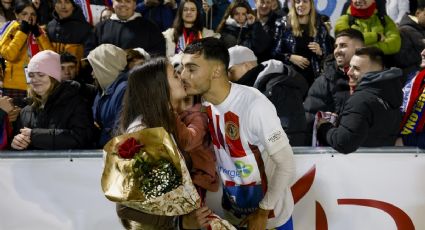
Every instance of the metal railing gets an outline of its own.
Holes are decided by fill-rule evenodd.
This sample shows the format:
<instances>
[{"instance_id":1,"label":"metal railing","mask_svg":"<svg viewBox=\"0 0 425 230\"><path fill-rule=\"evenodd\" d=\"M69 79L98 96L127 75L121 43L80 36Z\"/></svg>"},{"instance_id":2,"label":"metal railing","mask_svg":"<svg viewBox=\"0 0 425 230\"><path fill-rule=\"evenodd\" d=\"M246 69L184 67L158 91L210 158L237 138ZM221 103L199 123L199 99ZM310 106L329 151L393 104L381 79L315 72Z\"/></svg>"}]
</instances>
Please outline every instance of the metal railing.
<instances>
[{"instance_id":1,"label":"metal railing","mask_svg":"<svg viewBox=\"0 0 425 230\"><path fill-rule=\"evenodd\" d=\"M93 150L57 150L53 151L39 150L15 151L0 151L0 159L11 158L77 158L101 158L104 152L100 149L95 149ZM410 147L383 147L379 148L360 148L354 153L359 154L371 154L369 153L377 154L381 153L384 154L425 154L425 149L414 148ZM329 147L293 147L294 154L342 154Z\"/></svg>"}]
</instances>

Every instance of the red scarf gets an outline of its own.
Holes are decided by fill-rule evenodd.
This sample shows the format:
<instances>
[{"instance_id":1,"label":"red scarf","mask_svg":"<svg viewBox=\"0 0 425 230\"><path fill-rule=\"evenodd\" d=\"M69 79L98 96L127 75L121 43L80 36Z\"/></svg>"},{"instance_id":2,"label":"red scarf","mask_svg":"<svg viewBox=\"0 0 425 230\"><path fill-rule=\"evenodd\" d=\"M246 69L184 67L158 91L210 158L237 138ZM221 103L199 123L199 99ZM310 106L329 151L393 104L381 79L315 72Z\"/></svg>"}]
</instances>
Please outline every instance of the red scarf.
<instances>
[{"instance_id":1,"label":"red scarf","mask_svg":"<svg viewBox=\"0 0 425 230\"><path fill-rule=\"evenodd\" d=\"M37 44L35 36L31 33L28 38L27 40L28 46L28 51L29 57L32 57L40 51L39 45Z\"/></svg>"},{"instance_id":2,"label":"red scarf","mask_svg":"<svg viewBox=\"0 0 425 230\"><path fill-rule=\"evenodd\" d=\"M376 4L375 2L371 4L368 8L364 9L357 9L353 4L353 2L351 2L350 9L351 15L354 17L364 19L370 18L374 13L376 9Z\"/></svg>"}]
</instances>

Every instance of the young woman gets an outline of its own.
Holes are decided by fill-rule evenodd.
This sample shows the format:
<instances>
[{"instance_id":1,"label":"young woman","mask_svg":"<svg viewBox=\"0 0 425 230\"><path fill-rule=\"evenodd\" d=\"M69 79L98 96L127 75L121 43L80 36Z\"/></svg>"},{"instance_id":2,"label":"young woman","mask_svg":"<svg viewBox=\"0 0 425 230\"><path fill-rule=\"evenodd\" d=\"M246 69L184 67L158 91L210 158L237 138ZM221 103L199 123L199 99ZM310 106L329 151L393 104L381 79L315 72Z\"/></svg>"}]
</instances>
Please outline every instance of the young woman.
<instances>
[{"instance_id":1,"label":"young woman","mask_svg":"<svg viewBox=\"0 0 425 230\"><path fill-rule=\"evenodd\" d=\"M123 100L123 109L121 115L118 133L134 132L143 128L156 127L163 127L176 138L179 148L189 154L185 158L189 168L193 165L190 170L192 172L196 171L196 179L193 180L195 185L201 190L207 189L213 191L218 190L218 183L215 171L214 155L209 146L209 138L205 138L208 132L207 121L206 115L200 112L200 108L178 114L186 94L179 76L175 74L172 65L163 58L149 60L141 66L135 68L129 75L127 90ZM176 229L176 221L177 217L170 217L150 215L121 205L117 205L117 212L126 227L138 225L148 229ZM199 219L194 218L192 214L185 215L180 220L184 228L206 226L208 222L207 216L212 212L205 207L197 210ZM194 168L202 164L204 168ZM202 162L198 161L202 158Z\"/></svg>"},{"instance_id":2,"label":"young woman","mask_svg":"<svg viewBox=\"0 0 425 230\"><path fill-rule=\"evenodd\" d=\"M36 23L37 21L36 10L33 4L30 0L16 0L14 9L17 20L12 21L7 23L3 29L0 41L0 55L6 60L6 67L3 80L3 95L8 96L14 99L14 104L21 107L25 106L24 100L27 95L27 84L24 70L28 63L31 57L41 50L52 49L52 47L47 37Z\"/></svg>"},{"instance_id":3,"label":"young woman","mask_svg":"<svg viewBox=\"0 0 425 230\"><path fill-rule=\"evenodd\" d=\"M28 65L30 91L29 96L32 100L32 104L27 106L21 111L15 135L11 144L12 148L17 150L32 149L45 149L49 150L60 149L85 149L90 148L93 134L93 117L90 108L80 94L79 84L74 81L61 81L61 74L60 55L52 51L41 51L31 59Z\"/></svg>"},{"instance_id":4,"label":"young woman","mask_svg":"<svg viewBox=\"0 0 425 230\"><path fill-rule=\"evenodd\" d=\"M163 32L164 37L166 41L166 56L171 57L183 51L186 46L196 40L206 37L211 37L211 36L219 38L220 35L210 30L203 27L202 19L200 15L200 10L197 5L195 0L188 0L181 2L179 7L172 27Z\"/></svg>"},{"instance_id":5,"label":"young woman","mask_svg":"<svg viewBox=\"0 0 425 230\"><path fill-rule=\"evenodd\" d=\"M261 56L262 53L269 51L270 45L272 41L270 37L265 31L262 26L260 22L255 20L254 13L249 4L244 0L236 0L230 4L230 5L227 9L225 14L216 31L221 34L221 40L225 42L227 48L234 47L232 46L239 45L244 46L249 48L254 52L256 56Z\"/></svg>"},{"instance_id":6,"label":"young woman","mask_svg":"<svg viewBox=\"0 0 425 230\"><path fill-rule=\"evenodd\" d=\"M276 43L274 46L272 55L277 59L291 65L305 77L310 87L314 80L319 76L321 67L320 66L322 59L332 52L332 46L334 45L329 43L328 33L326 28L321 22L315 9L313 0L291 0L291 6L289 12L289 14L277 22L278 26L276 37Z\"/></svg>"}]
</instances>

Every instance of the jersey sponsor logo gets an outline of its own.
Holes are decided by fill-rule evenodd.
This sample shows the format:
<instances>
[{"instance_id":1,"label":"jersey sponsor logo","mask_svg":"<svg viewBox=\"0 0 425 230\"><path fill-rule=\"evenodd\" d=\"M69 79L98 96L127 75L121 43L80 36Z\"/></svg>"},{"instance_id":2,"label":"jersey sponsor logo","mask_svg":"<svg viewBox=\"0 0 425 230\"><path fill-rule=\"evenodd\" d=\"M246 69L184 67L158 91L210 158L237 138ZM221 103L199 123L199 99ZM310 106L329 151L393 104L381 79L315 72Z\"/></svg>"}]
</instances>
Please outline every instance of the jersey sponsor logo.
<instances>
[{"instance_id":1,"label":"jersey sponsor logo","mask_svg":"<svg viewBox=\"0 0 425 230\"><path fill-rule=\"evenodd\" d=\"M267 138L267 140L269 143L273 143L281 139L282 137L282 133L281 131L277 131L275 132Z\"/></svg>"},{"instance_id":2,"label":"jersey sponsor logo","mask_svg":"<svg viewBox=\"0 0 425 230\"><path fill-rule=\"evenodd\" d=\"M242 161L238 161L240 160L236 161L235 162L235 166L237 170L242 178L246 178L250 176L253 171L253 166L249 164L246 164Z\"/></svg>"},{"instance_id":3,"label":"jersey sponsor logo","mask_svg":"<svg viewBox=\"0 0 425 230\"><path fill-rule=\"evenodd\" d=\"M226 135L229 139L234 140L235 140L239 139L240 135L239 134L239 128L237 124L235 122L231 121L226 121L225 125L225 129Z\"/></svg>"},{"instance_id":4,"label":"jersey sponsor logo","mask_svg":"<svg viewBox=\"0 0 425 230\"><path fill-rule=\"evenodd\" d=\"M218 166L219 171L227 175L232 179L236 177L239 178L246 178L250 176L254 170L254 167L250 164L246 164L245 162L237 160L234 164L236 169L227 169L221 166Z\"/></svg>"}]
</instances>

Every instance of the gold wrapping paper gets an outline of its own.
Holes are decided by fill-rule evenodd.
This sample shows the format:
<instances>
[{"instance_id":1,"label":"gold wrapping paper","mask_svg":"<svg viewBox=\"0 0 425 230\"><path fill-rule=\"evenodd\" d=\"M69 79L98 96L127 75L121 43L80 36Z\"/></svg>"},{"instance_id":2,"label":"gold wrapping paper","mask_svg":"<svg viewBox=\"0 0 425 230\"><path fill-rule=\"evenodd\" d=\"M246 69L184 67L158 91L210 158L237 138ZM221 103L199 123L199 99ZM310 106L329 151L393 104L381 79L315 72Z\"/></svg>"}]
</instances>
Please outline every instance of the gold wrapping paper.
<instances>
[{"instance_id":1,"label":"gold wrapping paper","mask_svg":"<svg viewBox=\"0 0 425 230\"><path fill-rule=\"evenodd\" d=\"M116 137L111 140L104 146L105 164L101 182L102 189L106 197L110 200L141 211L146 213L158 215L173 216L186 214L200 207L200 198L192 182L190 175L183 158L180 153L171 135L166 132L164 128L150 128ZM118 146L130 137L137 139L143 145L141 149L143 158L155 161L164 158L173 163L177 170L182 176L182 185L171 191L161 196L151 199L146 199L143 193L140 189L140 182L135 176L133 172L134 159L124 159L118 156Z\"/></svg>"}]
</instances>

